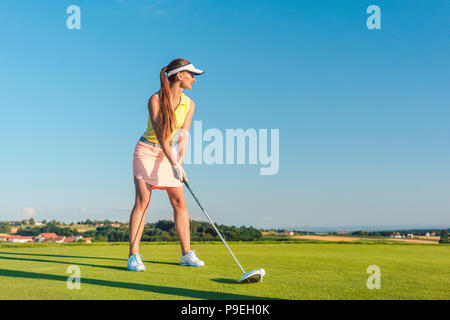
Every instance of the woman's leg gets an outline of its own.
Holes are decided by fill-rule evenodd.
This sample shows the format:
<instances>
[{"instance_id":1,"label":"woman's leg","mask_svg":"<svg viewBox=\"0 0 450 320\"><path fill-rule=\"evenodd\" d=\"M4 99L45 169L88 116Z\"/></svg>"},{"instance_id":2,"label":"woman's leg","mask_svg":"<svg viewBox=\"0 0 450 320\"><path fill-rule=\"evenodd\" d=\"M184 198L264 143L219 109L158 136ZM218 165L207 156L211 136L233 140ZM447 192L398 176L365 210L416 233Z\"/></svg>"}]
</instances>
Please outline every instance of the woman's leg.
<instances>
[{"instance_id":1,"label":"woman's leg","mask_svg":"<svg viewBox=\"0 0 450 320\"><path fill-rule=\"evenodd\" d=\"M151 196L151 186L143 181L138 179L134 178L134 181L136 189L136 193L135 204L133 209L131 213L129 227L129 235L130 247L129 256L139 253L139 246L143 231L145 223L145 215L149 205Z\"/></svg>"},{"instance_id":2,"label":"woman's leg","mask_svg":"<svg viewBox=\"0 0 450 320\"><path fill-rule=\"evenodd\" d=\"M189 218L187 209L185 201L184 190L184 185L179 187L167 188L167 193L174 210L174 219L176 230L178 234L180 241L183 256L190 251L190 239Z\"/></svg>"}]
</instances>

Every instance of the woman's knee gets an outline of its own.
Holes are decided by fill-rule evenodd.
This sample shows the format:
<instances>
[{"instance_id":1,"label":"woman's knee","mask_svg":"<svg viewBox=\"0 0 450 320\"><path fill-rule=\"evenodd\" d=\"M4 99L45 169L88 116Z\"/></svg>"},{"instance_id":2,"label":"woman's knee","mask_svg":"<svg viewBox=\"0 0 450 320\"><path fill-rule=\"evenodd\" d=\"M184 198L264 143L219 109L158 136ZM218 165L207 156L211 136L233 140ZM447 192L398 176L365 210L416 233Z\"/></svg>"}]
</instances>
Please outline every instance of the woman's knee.
<instances>
[{"instance_id":1,"label":"woman's knee","mask_svg":"<svg viewBox=\"0 0 450 320\"><path fill-rule=\"evenodd\" d=\"M151 196L151 186L150 186L143 181L135 178L136 191L135 206L141 209L145 209L149 204Z\"/></svg>"},{"instance_id":2,"label":"woman's knee","mask_svg":"<svg viewBox=\"0 0 450 320\"><path fill-rule=\"evenodd\" d=\"M170 201L172 205L175 210L184 210L186 209L186 205L185 201L184 194L180 193L174 193L170 195Z\"/></svg>"},{"instance_id":3,"label":"woman's knee","mask_svg":"<svg viewBox=\"0 0 450 320\"><path fill-rule=\"evenodd\" d=\"M135 208L139 210L144 210L148 207L150 200L150 198L148 197L143 197L137 196L136 199L135 204Z\"/></svg>"},{"instance_id":4,"label":"woman's knee","mask_svg":"<svg viewBox=\"0 0 450 320\"><path fill-rule=\"evenodd\" d=\"M175 210L184 210L188 207L186 207L185 199L182 197L176 197L172 199L172 206L173 206Z\"/></svg>"},{"instance_id":5,"label":"woman's knee","mask_svg":"<svg viewBox=\"0 0 450 320\"><path fill-rule=\"evenodd\" d=\"M170 201L172 205L175 210L185 210L186 206L183 187L178 187L180 188L175 188L167 189L167 191Z\"/></svg>"}]
</instances>

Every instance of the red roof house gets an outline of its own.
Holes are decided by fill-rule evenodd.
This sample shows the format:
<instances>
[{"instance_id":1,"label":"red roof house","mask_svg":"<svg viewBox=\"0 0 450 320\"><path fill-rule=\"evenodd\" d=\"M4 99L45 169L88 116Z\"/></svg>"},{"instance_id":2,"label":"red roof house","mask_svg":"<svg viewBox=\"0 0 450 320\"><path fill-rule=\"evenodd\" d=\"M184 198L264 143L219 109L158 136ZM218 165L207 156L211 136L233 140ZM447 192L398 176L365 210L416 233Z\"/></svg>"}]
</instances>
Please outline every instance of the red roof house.
<instances>
[{"instance_id":1,"label":"red roof house","mask_svg":"<svg viewBox=\"0 0 450 320\"><path fill-rule=\"evenodd\" d=\"M21 243L28 242L32 242L34 241L34 237L32 236L11 235L3 235L0 237L0 241L16 242Z\"/></svg>"},{"instance_id":2,"label":"red roof house","mask_svg":"<svg viewBox=\"0 0 450 320\"><path fill-rule=\"evenodd\" d=\"M56 236L58 237L51 238L47 238L41 241L44 242L55 242L60 243L65 242L63 241L67 238L64 236Z\"/></svg>"},{"instance_id":3,"label":"red roof house","mask_svg":"<svg viewBox=\"0 0 450 320\"><path fill-rule=\"evenodd\" d=\"M42 233L35 237L35 239L40 242L45 241L47 241L49 239L58 238L58 235L55 233Z\"/></svg>"},{"instance_id":4,"label":"red roof house","mask_svg":"<svg viewBox=\"0 0 450 320\"><path fill-rule=\"evenodd\" d=\"M76 236L71 236L64 239L64 242L75 242L81 239L83 239L83 237L78 235Z\"/></svg>"}]
</instances>

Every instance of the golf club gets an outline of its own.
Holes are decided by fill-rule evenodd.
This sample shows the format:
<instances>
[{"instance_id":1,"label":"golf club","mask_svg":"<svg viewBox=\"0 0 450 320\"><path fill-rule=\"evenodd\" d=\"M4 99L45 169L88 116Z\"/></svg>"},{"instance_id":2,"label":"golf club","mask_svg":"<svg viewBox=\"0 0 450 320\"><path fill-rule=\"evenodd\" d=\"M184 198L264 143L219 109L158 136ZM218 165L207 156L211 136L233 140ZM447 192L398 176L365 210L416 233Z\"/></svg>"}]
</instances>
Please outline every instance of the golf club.
<instances>
[{"instance_id":1,"label":"golf club","mask_svg":"<svg viewBox=\"0 0 450 320\"><path fill-rule=\"evenodd\" d=\"M244 275L243 275L239 281L239 283L254 283L262 281L265 274L265 270L261 269L253 270L246 273L231 250L222 236L209 216L196 196L191 189L186 179L183 179L183 183L184 183L203 212L204 213L226 247L235 261L238 265Z\"/></svg>"}]
</instances>

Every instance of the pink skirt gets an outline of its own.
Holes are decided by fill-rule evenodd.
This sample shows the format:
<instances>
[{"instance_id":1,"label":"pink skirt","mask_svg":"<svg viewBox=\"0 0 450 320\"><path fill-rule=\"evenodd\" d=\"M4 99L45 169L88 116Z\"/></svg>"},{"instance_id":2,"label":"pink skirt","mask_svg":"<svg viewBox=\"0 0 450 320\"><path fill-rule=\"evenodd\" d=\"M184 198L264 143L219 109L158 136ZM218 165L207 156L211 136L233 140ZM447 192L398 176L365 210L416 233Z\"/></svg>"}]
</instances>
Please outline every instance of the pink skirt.
<instances>
[{"instance_id":1,"label":"pink skirt","mask_svg":"<svg viewBox=\"0 0 450 320\"><path fill-rule=\"evenodd\" d=\"M170 187L178 187L183 186L182 182L174 177L172 167L162 149L141 141L138 141L134 151L133 164L133 174L137 179L142 180L153 187L151 189L160 189L164 190Z\"/></svg>"}]
</instances>

